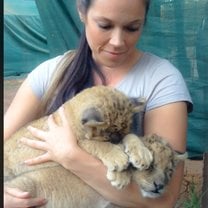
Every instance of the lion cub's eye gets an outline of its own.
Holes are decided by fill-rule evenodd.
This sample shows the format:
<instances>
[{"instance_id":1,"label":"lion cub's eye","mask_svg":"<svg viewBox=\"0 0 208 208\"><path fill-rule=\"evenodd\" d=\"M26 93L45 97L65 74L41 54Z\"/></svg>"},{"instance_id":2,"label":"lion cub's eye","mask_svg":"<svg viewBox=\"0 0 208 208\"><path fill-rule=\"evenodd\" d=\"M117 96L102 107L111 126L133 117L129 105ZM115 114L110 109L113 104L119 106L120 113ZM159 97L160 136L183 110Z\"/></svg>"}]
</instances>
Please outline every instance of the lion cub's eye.
<instances>
[{"instance_id":1,"label":"lion cub's eye","mask_svg":"<svg viewBox=\"0 0 208 208\"><path fill-rule=\"evenodd\" d=\"M169 178L171 178L173 173L173 169L171 168L167 170L166 173Z\"/></svg>"},{"instance_id":2,"label":"lion cub's eye","mask_svg":"<svg viewBox=\"0 0 208 208\"><path fill-rule=\"evenodd\" d=\"M154 169L154 164L153 161L147 169L148 172L152 172Z\"/></svg>"}]
</instances>

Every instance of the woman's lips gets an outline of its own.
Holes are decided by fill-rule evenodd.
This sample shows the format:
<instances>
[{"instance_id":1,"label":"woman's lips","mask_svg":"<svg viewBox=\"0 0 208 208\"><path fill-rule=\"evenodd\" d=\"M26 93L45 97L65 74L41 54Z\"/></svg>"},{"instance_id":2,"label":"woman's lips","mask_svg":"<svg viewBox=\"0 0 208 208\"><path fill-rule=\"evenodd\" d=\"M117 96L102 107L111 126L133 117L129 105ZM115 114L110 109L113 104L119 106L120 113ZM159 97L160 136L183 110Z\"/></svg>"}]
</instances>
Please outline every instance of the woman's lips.
<instances>
[{"instance_id":1,"label":"woman's lips","mask_svg":"<svg viewBox=\"0 0 208 208\"><path fill-rule=\"evenodd\" d=\"M126 52L121 51L123 52L118 52L110 51L106 51L104 52L113 56L119 56L125 53Z\"/></svg>"}]
</instances>

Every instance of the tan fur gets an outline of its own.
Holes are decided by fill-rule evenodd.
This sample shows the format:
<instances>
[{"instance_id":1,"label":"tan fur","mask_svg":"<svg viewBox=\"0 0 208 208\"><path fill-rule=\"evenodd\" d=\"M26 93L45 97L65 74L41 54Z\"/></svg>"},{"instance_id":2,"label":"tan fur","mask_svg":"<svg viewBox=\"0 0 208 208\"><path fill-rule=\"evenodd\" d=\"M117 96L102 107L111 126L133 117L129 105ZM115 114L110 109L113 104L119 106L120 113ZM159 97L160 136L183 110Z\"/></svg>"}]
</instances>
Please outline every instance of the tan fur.
<instances>
[{"instance_id":1,"label":"tan fur","mask_svg":"<svg viewBox=\"0 0 208 208\"><path fill-rule=\"evenodd\" d=\"M124 150L129 157L129 161L133 168L128 169L125 171L120 172L116 171L112 172L108 172L108 178L111 182L115 186L119 188L126 186L130 181L129 176L133 180L139 185L139 189L141 193L144 197L149 197L154 198L160 196L165 190L166 186L167 186L176 167L179 162L185 160L187 157L187 153L181 154L174 151L164 139L157 135L152 135L143 137L139 137L133 134L128 134L123 140Z\"/></svg>"},{"instance_id":2,"label":"tan fur","mask_svg":"<svg viewBox=\"0 0 208 208\"><path fill-rule=\"evenodd\" d=\"M122 188L129 183L132 177L140 185L144 185L139 182L142 178L146 178L146 174L141 174L152 165L153 157L157 157L154 153L154 142L149 145L144 146L144 142L134 135L129 134L133 114L140 111L144 107L144 103L133 104L125 95L118 91L109 87L100 86L87 89L77 95L72 99L65 103L64 106L67 117L72 125L73 131L76 135L79 145L88 152L101 160L106 166L108 171L107 176L112 185L118 188ZM42 151L33 149L20 143L19 139L23 137L31 138L36 140L26 128L29 124L40 129L47 130L47 116L30 123L18 131L4 144L4 169L5 185L12 187L17 187L23 190L28 191L34 196L40 196L48 198L47 208L61 208L88 207L92 208L107 207L115 207L98 194L98 193L72 173L55 162L49 162L33 166L26 166L22 161L39 155L43 153ZM60 117L56 111L53 115L57 124L61 125ZM130 161L137 170L126 169ZM162 171L164 171L165 166L169 165L170 159L168 162L162 166ZM137 144L134 153L129 153ZM121 144L113 144L113 139ZM158 166L160 161L155 160ZM117 175L122 177L113 177Z\"/></svg>"}]
</instances>

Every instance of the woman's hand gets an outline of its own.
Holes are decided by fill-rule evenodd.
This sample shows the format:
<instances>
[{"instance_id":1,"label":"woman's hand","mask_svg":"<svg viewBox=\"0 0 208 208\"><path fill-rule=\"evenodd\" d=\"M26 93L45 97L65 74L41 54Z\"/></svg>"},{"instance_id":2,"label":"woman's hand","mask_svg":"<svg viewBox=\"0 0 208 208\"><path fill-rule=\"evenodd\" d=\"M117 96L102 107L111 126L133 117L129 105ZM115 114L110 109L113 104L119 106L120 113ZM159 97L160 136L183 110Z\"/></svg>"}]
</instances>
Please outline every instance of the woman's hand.
<instances>
[{"instance_id":1,"label":"woman's hand","mask_svg":"<svg viewBox=\"0 0 208 208\"><path fill-rule=\"evenodd\" d=\"M47 201L47 200L43 198L32 198L29 192L24 192L16 188L13 188L5 187L4 192L4 208L18 208L31 207L43 205L48 202Z\"/></svg>"},{"instance_id":2,"label":"woman's hand","mask_svg":"<svg viewBox=\"0 0 208 208\"><path fill-rule=\"evenodd\" d=\"M21 141L22 142L27 145L33 148L38 149L45 151L45 153L37 157L26 160L25 163L28 165L33 165L49 161L55 161L63 165L65 161L66 160L72 156L76 149L78 149L77 141L72 132L72 130L64 112L64 107L60 107L58 111L59 114L61 119L62 124L61 126L56 124L54 120L52 115L49 116L48 121L49 130L48 131L44 131L30 126L28 128L32 135L40 139L41 140L34 140L26 138L22 138Z\"/></svg>"}]
</instances>

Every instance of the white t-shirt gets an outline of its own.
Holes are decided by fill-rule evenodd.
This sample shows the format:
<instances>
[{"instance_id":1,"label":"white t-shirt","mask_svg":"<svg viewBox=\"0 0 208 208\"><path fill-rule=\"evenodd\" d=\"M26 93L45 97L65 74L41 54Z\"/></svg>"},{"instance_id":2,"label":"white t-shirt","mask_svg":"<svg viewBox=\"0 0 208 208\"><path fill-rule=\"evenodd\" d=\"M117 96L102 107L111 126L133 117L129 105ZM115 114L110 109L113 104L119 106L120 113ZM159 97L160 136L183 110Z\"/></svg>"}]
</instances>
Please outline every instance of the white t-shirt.
<instances>
[{"instance_id":1,"label":"white t-shirt","mask_svg":"<svg viewBox=\"0 0 208 208\"><path fill-rule=\"evenodd\" d=\"M188 105L188 112L192 111L192 101L188 90L185 82L180 72L167 60L159 57L150 53L145 52L138 62L135 64L129 72L115 87L119 90L126 94L127 96L136 98L141 97L145 98L147 102L145 111L148 111L166 104L181 101L186 101ZM63 59L63 55L61 55L46 61L41 64L37 67L28 75L28 79L32 89L36 95L40 98L42 97L50 82L53 73L56 68L57 64Z\"/></svg>"},{"instance_id":2,"label":"white t-shirt","mask_svg":"<svg viewBox=\"0 0 208 208\"><path fill-rule=\"evenodd\" d=\"M159 57L150 53L145 52L138 62L136 63L128 73L115 87L116 88L124 93L128 96L132 98L136 98L143 97L146 101L146 105L144 111L134 115L132 129L130 131L142 137L144 134L143 130L144 120L143 121L145 111L148 111L155 108L171 103L181 101L185 101L187 104L188 113L192 111L192 101L188 90L185 82L180 72L167 60ZM35 94L40 98L42 97L50 82L53 73L56 68L58 63L63 59L63 55L54 58L46 61L41 64L36 68L28 75L28 79L31 87Z\"/></svg>"}]
</instances>

